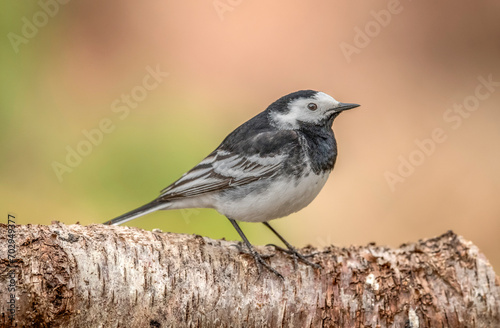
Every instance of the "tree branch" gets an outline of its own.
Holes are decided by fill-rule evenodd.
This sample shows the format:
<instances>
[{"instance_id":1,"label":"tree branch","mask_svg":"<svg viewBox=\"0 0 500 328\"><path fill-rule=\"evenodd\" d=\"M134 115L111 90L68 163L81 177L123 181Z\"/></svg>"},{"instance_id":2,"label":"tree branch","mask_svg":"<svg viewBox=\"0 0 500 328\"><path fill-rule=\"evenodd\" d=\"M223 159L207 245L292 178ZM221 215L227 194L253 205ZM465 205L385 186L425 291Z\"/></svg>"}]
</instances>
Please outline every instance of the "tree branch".
<instances>
[{"instance_id":1,"label":"tree branch","mask_svg":"<svg viewBox=\"0 0 500 328\"><path fill-rule=\"evenodd\" d=\"M500 327L500 284L490 264L473 244L450 232L439 237L404 245L397 249L375 246L340 248L332 246L320 251L312 260L322 265L324 269L316 270L299 262L295 270L293 261L285 254L278 253L269 260L271 265L285 276L284 282L265 270L259 277L253 258L239 252L234 243L197 236L145 231L133 228L96 225L84 226L57 224L48 226L28 225L15 227L15 236L8 237L7 225L0 225L0 296L1 328L12 325L46 327L324 327ZM4 256L10 238L15 240L15 259ZM15 321L9 318L11 294L15 295ZM256 247L263 254L274 254L273 247ZM15 292L7 292L13 276ZM315 251L309 247L304 253Z\"/></svg>"}]
</instances>

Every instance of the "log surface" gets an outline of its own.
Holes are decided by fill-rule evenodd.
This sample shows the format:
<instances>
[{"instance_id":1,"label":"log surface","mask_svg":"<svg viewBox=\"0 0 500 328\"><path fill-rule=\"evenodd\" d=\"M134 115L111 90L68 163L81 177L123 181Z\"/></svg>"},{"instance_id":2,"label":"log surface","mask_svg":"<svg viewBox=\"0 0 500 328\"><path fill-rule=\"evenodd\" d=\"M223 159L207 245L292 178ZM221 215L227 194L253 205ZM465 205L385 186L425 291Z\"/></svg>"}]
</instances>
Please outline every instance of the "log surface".
<instances>
[{"instance_id":1,"label":"log surface","mask_svg":"<svg viewBox=\"0 0 500 328\"><path fill-rule=\"evenodd\" d=\"M438 237L404 245L396 250L371 244L363 247L340 248L331 246L321 250L301 249L303 253L320 252L311 259L324 267L318 270L292 260L288 255L277 252L271 247L256 247L262 254L275 254L268 262L286 277L283 281L264 269L260 276L252 257L240 253L234 242L215 240L199 236L146 231L134 228L97 225L84 226L55 223L49 226L31 225L15 226L16 255L12 262L7 257L7 225L0 225L0 326L55 327L378 327L500 327L500 283L491 266L476 246L451 232ZM9 281L15 272L15 320L9 319Z\"/></svg>"}]
</instances>

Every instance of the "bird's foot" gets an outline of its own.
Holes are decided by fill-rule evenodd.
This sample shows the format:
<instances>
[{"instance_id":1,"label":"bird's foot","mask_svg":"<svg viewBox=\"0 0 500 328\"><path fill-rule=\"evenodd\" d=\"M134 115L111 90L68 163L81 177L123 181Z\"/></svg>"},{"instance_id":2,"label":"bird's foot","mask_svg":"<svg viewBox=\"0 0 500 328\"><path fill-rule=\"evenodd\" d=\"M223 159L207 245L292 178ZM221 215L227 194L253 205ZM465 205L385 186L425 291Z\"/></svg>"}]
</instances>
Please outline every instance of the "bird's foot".
<instances>
[{"instance_id":1,"label":"bird's foot","mask_svg":"<svg viewBox=\"0 0 500 328\"><path fill-rule=\"evenodd\" d=\"M313 253L305 255L299 253L296 249L292 247L288 247L288 249L283 248L274 244L269 244L266 246L273 246L275 249L285 253L293 257L295 267L297 267L297 259L310 266L317 269L321 269L322 267L321 265L312 262L307 259L314 256L319 253Z\"/></svg>"},{"instance_id":2,"label":"bird's foot","mask_svg":"<svg viewBox=\"0 0 500 328\"><path fill-rule=\"evenodd\" d=\"M252 255L257 265L259 276L261 273L261 265L265 267L268 270L273 273L279 278L283 280L284 280L284 278L282 274L281 274L268 264L265 261L262 255L255 251L254 252L253 250ZM268 256L263 256L267 258L271 257L272 256L266 255Z\"/></svg>"},{"instance_id":3,"label":"bird's foot","mask_svg":"<svg viewBox=\"0 0 500 328\"><path fill-rule=\"evenodd\" d=\"M241 253L252 256L256 262L257 268L260 277L262 271L260 266L263 266L268 270L274 274L279 278L283 280L284 280L284 278L282 274L281 274L268 264L266 263L265 259L268 259L274 256L274 254L267 255L265 254L261 254L256 251L253 249L248 250L243 249L241 243L238 243L233 246L237 247L240 252Z\"/></svg>"}]
</instances>

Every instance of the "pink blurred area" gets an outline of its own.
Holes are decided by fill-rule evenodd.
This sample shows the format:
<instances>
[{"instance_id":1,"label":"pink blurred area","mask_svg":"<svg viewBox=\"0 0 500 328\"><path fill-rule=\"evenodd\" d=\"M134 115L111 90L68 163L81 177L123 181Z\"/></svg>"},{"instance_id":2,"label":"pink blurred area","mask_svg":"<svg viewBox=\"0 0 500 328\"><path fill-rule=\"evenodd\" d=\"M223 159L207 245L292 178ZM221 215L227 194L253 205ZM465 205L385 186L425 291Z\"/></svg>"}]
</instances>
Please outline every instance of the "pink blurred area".
<instances>
[{"instance_id":1,"label":"pink blurred area","mask_svg":"<svg viewBox=\"0 0 500 328\"><path fill-rule=\"evenodd\" d=\"M147 66L159 67L170 75L157 91L148 96L148 103L127 120L127 125L154 123L154 129L169 129L169 121L156 124L168 112L186 118L178 138L164 142L183 145L183 140L210 139L213 148L235 127L259 112L280 96L301 89L321 90L341 101L359 103L361 107L342 114L333 124L340 150L337 165L325 188L311 205L299 213L274 223L293 244L323 247L331 243L344 246L372 242L393 246L453 230L479 246L496 268L500 268L499 240L500 230L500 87L493 84L487 98L465 116L449 111L475 94L482 78L500 82L500 2L491 0L478 2L366 1L259 2L251 1L121 1L72 1L62 7L57 21L62 27L46 29L36 42L46 48L48 55L41 58L40 93L58 103L61 118L67 116L78 131L100 120L111 101L140 81ZM435 129L441 129L445 141L429 143ZM417 145L426 142L428 154ZM401 161L415 162L410 169ZM406 177L398 171L403 165ZM155 196L155 189L144 200ZM169 155L160 160L168 164ZM399 175L397 182L388 178ZM206 127L201 133L197 126Z\"/></svg>"}]
</instances>

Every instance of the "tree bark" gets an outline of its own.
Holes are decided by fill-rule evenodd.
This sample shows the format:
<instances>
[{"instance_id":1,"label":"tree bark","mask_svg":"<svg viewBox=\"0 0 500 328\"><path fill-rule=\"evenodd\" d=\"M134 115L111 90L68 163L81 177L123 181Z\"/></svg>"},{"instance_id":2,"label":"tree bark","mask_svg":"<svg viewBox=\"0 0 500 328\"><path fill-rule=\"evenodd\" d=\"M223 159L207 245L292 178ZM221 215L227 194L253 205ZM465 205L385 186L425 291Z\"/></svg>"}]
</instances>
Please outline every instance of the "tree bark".
<instances>
[{"instance_id":1,"label":"tree bark","mask_svg":"<svg viewBox=\"0 0 500 328\"><path fill-rule=\"evenodd\" d=\"M29 225L17 226L8 233L7 225L0 225L0 327L18 326L33 327L373 327L500 327L500 283L488 261L473 244L450 232L439 237L404 245L397 249L375 246L341 248L332 246L319 251L312 259L324 268L319 270L294 261L286 254L277 252L271 247L256 247L260 253L275 254L268 262L286 277L282 280L264 269L259 276L253 257L240 253L234 242L215 240L199 236L146 231L134 228L97 225L84 226L55 223L49 226ZM15 240L15 255L9 259L4 251L8 249L9 239ZM12 293L15 299L15 314L11 320ZM317 250L307 248L300 251L307 253ZM14 291L8 291L10 286L16 286Z\"/></svg>"}]
</instances>

